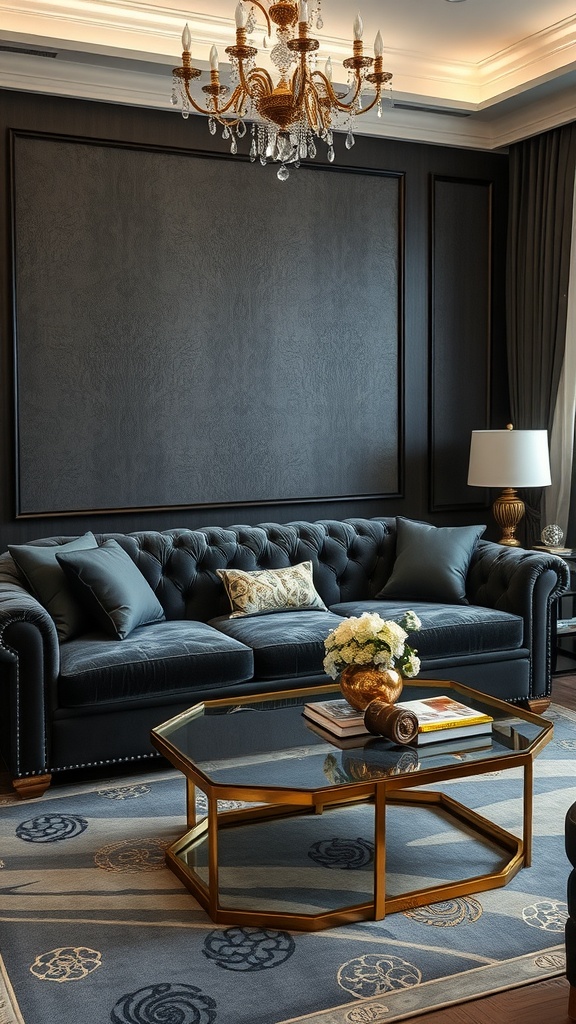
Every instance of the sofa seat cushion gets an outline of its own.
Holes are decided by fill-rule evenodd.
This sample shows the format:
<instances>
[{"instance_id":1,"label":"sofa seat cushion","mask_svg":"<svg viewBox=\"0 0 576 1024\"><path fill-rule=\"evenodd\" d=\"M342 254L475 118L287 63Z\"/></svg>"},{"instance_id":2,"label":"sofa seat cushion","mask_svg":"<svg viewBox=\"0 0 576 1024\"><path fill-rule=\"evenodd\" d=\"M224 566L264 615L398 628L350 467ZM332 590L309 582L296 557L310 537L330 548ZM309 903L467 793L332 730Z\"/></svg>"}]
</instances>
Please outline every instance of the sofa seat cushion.
<instances>
[{"instance_id":1,"label":"sofa seat cushion","mask_svg":"<svg viewBox=\"0 0 576 1024\"><path fill-rule=\"evenodd\" d=\"M59 683L59 703L61 707L76 707L107 701L122 701L208 687L217 687L250 680L253 674L253 652L241 643L204 623L193 620L172 620L159 622L135 629L121 644L101 633L89 634L65 644L61 649L61 671Z\"/></svg>"},{"instance_id":2,"label":"sofa seat cushion","mask_svg":"<svg viewBox=\"0 0 576 1024\"><path fill-rule=\"evenodd\" d=\"M227 617L218 617L210 621L211 625L251 648L254 654L254 679L274 679L319 674L323 674L324 642L330 631L341 622L341 618L328 612L299 610L301 611L271 613L263 616L234 619Z\"/></svg>"},{"instance_id":3,"label":"sofa seat cushion","mask_svg":"<svg viewBox=\"0 0 576 1024\"><path fill-rule=\"evenodd\" d=\"M455 657L522 648L523 642L523 619L519 616L499 610L473 605L438 604L413 602L409 604L391 601L373 600L371 601L349 602L332 605L330 610L341 616L359 616L365 611L378 613L385 619L399 620L407 609L413 610L421 621L422 627L419 631L410 633L408 643L415 648L420 658Z\"/></svg>"}]
</instances>

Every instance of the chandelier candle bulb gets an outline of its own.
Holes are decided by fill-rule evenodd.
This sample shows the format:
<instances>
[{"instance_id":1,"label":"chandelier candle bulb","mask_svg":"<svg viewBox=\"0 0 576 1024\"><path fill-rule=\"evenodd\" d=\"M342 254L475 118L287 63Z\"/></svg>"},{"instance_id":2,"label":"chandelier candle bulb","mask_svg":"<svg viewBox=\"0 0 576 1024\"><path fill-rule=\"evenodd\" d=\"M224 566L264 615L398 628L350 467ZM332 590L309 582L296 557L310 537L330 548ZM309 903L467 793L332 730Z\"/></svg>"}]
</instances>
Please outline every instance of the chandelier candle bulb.
<instances>
[{"instance_id":1,"label":"chandelier candle bulb","mask_svg":"<svg viewBox=\"0 0 576 1024\"><path fill-rule=\"evenodd\" d=\"M299 5L299 15L298 19L300 23L308 23L309 18L308 5L307 0L300 0Z\"/></svg>"},{"instance_id":2,"label":"chandelier candle bulb","mask_svg":"<svg viewBox=\"0 0 576 1024\"><path fill-rule=\"evenodd\" d=\"M219 58L218 51L215 45L212 45L210 52L210 67L212 71L218 71L218 60Z\"/></svg>"},{"instance_id":3,"label":"chandelier candle bulb","mask_svg":"<svg viewBox=\"0 0 576 1024\"><path fill-rule=\"evenodd\" d=\"M382 57L384 49L383 44L383 39L379 30L375 39L374 47L374 51L375 57Z\"/></svg>"},{"instance_id":4,"label":"chandelier candle bulb","mask_svg":"<svg viewBox=\"0 0 576 1024\"><path fill-rule=\"evenodd\" d=\"M363 24L362 19L359 13L358 13L354 21L353 31L355 40L361 41L363 36Z\"/></svg>"},{"instance_id":5,"label":"chandelier candle bulb","mask_svg":"<svg viewBox=\"0 0 576 1024\"><path fill-rule=\"evenodd\" d=\"M187 22L182 33L182 44L184 52L190 52L191 44L191 35L188 24Z\"/></svg>"},{"instance_id":6,"label":"chandelier candle bulb","mask_svg":"<svg viewBox=\"0 0 576 1024\"><path fill-rule=\"evenodd\" d=\"M329 82L332 82L333 72L332 62L329 56L325 64L325 75Z\"/></svg>"},{"instance_id":7,"label":"chandelier candle bulb","mask_svg":"<svg viewBox=\"0 0 576 1024\"><path fill-rule=\"evenodd\" d=\"M237 29L244 29L246 25L247 20L247 16L242 0L240 0L236 8L235 13L235 21Z\"/></svg>"}]
</instances>

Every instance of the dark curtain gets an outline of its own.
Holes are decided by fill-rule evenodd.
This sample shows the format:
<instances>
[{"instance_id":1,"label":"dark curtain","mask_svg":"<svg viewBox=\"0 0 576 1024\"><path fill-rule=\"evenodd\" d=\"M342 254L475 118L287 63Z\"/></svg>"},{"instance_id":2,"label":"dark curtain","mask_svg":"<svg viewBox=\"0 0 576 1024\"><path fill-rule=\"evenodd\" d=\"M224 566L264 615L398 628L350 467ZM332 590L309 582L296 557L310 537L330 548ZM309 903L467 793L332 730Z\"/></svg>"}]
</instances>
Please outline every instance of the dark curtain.
<instances>
[{"instance_id":1,"label":"dark curtain","mask_svg":"<svg viewBox=\"0 0 576 1024\"><path fill-rule=\"evenodd\" d=\"M574 444L574 452L572 468L572 474L567 535L564 542L567 546L576 547L576 423L575 421Z\"/></svg>"},{"instance_id":2,"label":"dark curtain","mask_svg":"<svg viewBox=\"0 0 576 1024\"><path fill-rule=\"evenodd\" d=\"M574 180L576 164L576 125L568 125L510 147L510 169L507 268L507 342L511 419L516 429L547 429L550 434L564 351L571 241ZM542 490L526 490L522 495L526 505L526 516L523 522L524 544L528 547L540 540Z\"/></svg>"}]
</instances>

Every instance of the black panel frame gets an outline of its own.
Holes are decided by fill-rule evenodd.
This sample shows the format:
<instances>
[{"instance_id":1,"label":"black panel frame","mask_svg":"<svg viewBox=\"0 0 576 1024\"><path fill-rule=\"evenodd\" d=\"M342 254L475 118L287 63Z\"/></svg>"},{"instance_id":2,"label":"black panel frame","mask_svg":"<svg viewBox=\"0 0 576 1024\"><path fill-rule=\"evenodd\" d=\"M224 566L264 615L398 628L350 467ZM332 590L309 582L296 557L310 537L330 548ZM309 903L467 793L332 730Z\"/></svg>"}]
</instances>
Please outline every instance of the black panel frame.
<instances>
[{"instance_id":1,"label":"black panel frame","mask_svg":"<svg viewBox=\"0 0 576 1024\"><path fill-rule=\"evenodd\" d=\"M396 340L397 376L396 380L397 406L395 413L397 424L394 473L396 486L388 490L314 495L310 494L279 497L208 501L140 503L101 507L28 508L22 500L22 484L21 433L20 429L21 383L19 371L19 326L18 322L19 282L17 278L18 225L16 221L16 146L19 139L46 140L133 151L175 155L192 159L235 162L247 160L242 157L194 149L138 143L39 131L9 129L10 173L9 188L11 237L10 242L12 277L13 375L14 452L16 519L97 515L189 509L249 507L323 503L330 501L355 502L359 500L399 498L404 497L405 436L404 363L405 335L404 329L405 249L405 172L357 167L303 165L294 176L320 171L341 176L356 175L397 179L397 215L396 238L397 279L395 283L397 310ZM375 217L376 211L368 208L358 216ZM339 442L334 438L334 457L338 458ZM54 426L47 423L47 430Z\"/></svg>"}]
</instances>

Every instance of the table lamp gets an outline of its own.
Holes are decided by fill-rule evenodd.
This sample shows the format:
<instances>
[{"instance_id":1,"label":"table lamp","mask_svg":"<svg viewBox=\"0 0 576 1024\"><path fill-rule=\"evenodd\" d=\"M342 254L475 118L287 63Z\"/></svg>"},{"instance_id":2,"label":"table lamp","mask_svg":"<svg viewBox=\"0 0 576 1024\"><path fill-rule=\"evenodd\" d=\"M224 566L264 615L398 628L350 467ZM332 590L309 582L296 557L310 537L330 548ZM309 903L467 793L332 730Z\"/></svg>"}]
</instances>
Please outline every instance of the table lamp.
<instances>
[{"instance_id":1,"label":"table lamp","mask_svg":"<svg viewBox=\"0 0 576 1024\"><path fill-rule=\"evenodd\" d=\"M522 546L515 535L515 531L525 512L525 504L516 492L516 488L532 488L549 486L551 482L547 430L514 430L510 423L505 430L472 430L469 465L468 485L487 488L500 487L504 489L492 506L493 515L502 532L499 544L516 547Z\"/></svg>"}]
</instances>

